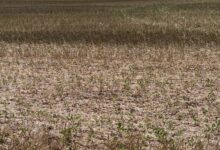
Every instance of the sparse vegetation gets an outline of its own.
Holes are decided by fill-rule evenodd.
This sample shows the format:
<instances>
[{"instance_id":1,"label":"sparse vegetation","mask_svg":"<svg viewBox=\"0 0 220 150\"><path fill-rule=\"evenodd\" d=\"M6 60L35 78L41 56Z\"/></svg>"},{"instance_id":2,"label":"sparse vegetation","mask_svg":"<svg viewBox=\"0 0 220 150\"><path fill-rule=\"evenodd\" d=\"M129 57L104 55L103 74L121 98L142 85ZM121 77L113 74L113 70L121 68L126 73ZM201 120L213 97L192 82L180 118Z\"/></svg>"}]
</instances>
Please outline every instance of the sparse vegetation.
<instances>
[{"instance_id":1,"label":"sparse vegetation","mask_svg":"<svg viewBox=\"0 0 220 150\"><path fill-rule=\"evenodd\" d=\"M216 0L149 0L143 1L121 0L54 0L25 0L0 0L0 149L6 150L43 149L57 150L66 149L82 149L139 150L145 149L174 150L190 149L195 150L220 150L220 109L219 105L220 87L220 2Z\"/></svg>"}]
</instances>

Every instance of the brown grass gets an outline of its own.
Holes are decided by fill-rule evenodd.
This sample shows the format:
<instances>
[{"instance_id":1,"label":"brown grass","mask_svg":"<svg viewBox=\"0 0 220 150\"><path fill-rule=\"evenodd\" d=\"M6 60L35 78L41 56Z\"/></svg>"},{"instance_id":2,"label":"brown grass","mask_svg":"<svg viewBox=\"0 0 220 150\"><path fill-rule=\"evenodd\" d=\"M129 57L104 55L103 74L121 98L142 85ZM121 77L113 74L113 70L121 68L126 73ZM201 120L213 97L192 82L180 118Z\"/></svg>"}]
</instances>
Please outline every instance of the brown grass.
<instances>
[{"instance_id":1,"label":"brown grass","mask_svg":"<svg viewBox=\"0 0 220 150\"><path fill-rule=\"evenodd\" d=\"M51 6L51 2L33 2L31 7L23 8L18 8L18 4L14 4L14 8L0 9L4 12L0 16L0 150L46 149L104 149L117 150L126 149L130 150L143 149L176 150L191 149L218 150L220 146L219 140L220 130L219 106L220 88L220 50L220 12L217 8L220 2L214 0L201 2L195 1L174 1L164 2L154 1L137 2L133 5L124 1L116 2L90 1L78 2L68 1L73 5L81 5L77 7L73 6L69 8L60 7L54 2L56 7ZM48 3L47 7L40 9L36 5L42 5ZM27 2L19 3L22 7ZM8 1L3 4L10 6ZM27 8L36 8L35 11ZM88 4L94 6L83 6Z\"/></svg>"}]
</instances>

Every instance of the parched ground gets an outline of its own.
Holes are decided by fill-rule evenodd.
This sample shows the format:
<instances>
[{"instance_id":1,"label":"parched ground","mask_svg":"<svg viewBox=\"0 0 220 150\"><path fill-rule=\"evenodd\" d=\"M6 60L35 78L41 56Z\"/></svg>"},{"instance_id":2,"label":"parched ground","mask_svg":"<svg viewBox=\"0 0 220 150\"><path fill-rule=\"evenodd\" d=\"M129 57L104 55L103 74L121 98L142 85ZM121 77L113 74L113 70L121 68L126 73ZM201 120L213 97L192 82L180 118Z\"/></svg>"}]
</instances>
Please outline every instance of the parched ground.
<instances>
[{"instance_id":1,"label":"parched ground","mask_svg":"<svg viewBox=\"0 0 220 150\"><path fill-rule=\"evenodd\" d=\"M61 150L65 149L72 150L78 149L142 150L219 150L220 146L220 6L219 0L169 0L165 1L157 0L144 0L140 1L124 0L119 1L113 0L35 0L0 0L0 150Z\"/></svg>"},{"instance_id":2,"label":"parched ground","mask_svg":"<svg viewBox=\"0 0 220 150\"><path fill-rule=\"evenodd\" d=\"M219 149L219 128L220 124L219 117L220 109L219 105L220 89L220 48L212 47L203 48L193 47L158 49L144 45L132 46L120 45L87 45L77 44L73 45L37 44L15 44L1 43L2 56L0 60L0 114L1 132L0 137L1 149L11 149L15 147L19 149L29 149L33 148L52 149L68 147L83 149L139 149L154 149L183 148L191 149L198 148Z\"/></svg>"}]
</instances>

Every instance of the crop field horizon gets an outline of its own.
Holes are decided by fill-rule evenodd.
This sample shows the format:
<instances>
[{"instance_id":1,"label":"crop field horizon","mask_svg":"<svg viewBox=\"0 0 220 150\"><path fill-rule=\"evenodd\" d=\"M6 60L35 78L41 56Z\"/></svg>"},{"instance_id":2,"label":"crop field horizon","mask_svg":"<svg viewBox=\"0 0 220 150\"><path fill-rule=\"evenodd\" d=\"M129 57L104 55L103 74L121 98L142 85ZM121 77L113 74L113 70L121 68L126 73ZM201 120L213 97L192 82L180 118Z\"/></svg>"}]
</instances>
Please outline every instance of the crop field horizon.
<instances>
[{"instance_id":1,"label":"crop field horizon","mask_svg":"<svg viewBox=\"0 0 220 150\"><path fill-rule=\"evenodd\" d=\"M122 150L220 150L220 0L79 0L0 0L0 150L76 150L80 149Z\"/></svg>"}]
</instances>

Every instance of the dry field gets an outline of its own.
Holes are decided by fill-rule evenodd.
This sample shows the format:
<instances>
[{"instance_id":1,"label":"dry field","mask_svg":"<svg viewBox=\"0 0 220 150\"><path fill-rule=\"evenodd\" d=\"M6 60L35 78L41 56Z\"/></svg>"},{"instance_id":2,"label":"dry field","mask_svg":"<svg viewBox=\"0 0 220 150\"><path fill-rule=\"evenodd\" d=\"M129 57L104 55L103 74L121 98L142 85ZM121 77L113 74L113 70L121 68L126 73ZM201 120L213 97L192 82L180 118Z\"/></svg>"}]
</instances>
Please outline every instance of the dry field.
<instances>
[{"instance_id":1,"label":"dry field","mask_svg":"<svg viewBox=\"0 0 220 150\"><path fill-rule=\"evenodd\" d=\"M140 1L122 0L0 0L0 150L76 150L80 149L123 150L220 150L220 145L220 0L144 0Z\"/></svg>"}]
</instances>

